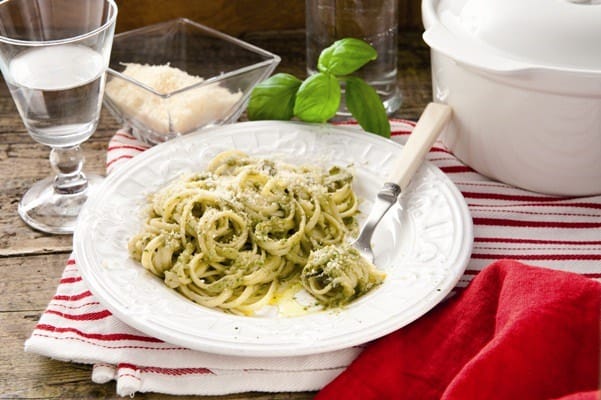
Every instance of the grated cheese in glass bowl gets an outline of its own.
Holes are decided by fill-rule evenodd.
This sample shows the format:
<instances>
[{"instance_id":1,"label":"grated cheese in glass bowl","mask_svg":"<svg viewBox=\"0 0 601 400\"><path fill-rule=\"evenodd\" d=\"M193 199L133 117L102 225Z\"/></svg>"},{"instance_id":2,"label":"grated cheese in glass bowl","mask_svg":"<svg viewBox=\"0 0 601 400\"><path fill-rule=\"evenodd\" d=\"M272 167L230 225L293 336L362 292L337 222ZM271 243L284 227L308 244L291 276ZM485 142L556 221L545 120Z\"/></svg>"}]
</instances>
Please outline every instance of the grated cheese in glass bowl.
<instances>
[{"instance_id":1,"label":"grated cheese in glass bowl","mask_svg":"<svg viewBox=\"0 0 601 400\"><path fill-rule=\"evenodd\" d=\"M137 139L152 145L207 127L235 122L245 109L251 92L254 86L269 76L281 60L278 56L250 44L184 18L181 18L117 34L114 39L104 96L104 104L123 125L130 128Z\"/></svg>"}]
</instances>

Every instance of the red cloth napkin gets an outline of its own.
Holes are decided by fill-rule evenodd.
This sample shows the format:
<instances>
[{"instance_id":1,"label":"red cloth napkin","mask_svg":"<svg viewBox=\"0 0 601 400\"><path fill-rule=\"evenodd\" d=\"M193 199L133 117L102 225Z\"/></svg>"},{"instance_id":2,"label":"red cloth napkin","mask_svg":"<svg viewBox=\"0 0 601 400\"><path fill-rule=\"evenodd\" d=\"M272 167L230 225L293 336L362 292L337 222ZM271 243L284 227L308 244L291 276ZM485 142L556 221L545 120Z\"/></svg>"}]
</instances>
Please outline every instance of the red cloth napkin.
<instances>
[{"instance_id":1,"label":"red cloth napkin","mask_svg":"<svg viewBox=\"0 0 601 400\"><path fill-rule=\"evenodd\" d=\"M336 379L324 388L317 396L317 400L332 399L455 399L459 400L480 399L598 399L600 378L601 283L576 274L528 266L515 261L500 260L485 268L462 293L440 305L430 313L408 326L373 343Z\"/></svg>"}]
</instances>

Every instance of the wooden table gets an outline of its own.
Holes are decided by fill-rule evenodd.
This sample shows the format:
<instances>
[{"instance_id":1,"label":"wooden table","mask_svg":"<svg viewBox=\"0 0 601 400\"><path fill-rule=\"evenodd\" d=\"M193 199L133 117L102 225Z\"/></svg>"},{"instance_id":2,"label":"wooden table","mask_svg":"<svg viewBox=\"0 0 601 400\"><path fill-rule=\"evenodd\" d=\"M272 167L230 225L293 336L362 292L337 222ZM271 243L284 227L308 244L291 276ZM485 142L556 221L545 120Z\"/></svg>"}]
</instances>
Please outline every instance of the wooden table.
<instances>
[{"instance_id":1,"label":"wooden table","mask_svg":"<svg viewBox=\"0 0 601 400\"><path fill-rule=\"evenodd\" d=\"M0 202L0 338L0 398L36 398L52 399L117 398L114 383L99 385L91 382L91 366L57 361L23 351L23 345L54 293L72 246L72 237L68 235L48 235L32 230L21 221L17 213L17 205L22 195L33 183L49 174L48 148L34 142L26 132L5 84L0 86L0 175L1 179ZM404 97L403 106L394 116L409 119L416 119L431 98L431 86L429 64L429 52L418 31L402 32L399 42L399 67L398 82ZM248 34L241 38L283 57L277 72L288 72L300 77L305 77L304 31ZM98 130L83 146L86 158L85 171L103 174L108 140L118 127L117 121L104 109ZM219 397L226 399L307 399L313 397L314 393L284 393L276 394L248 393ZM194 398L185 396L177 397L151 393L136 395L136 399Z\"/></svg>"}]
</instances>

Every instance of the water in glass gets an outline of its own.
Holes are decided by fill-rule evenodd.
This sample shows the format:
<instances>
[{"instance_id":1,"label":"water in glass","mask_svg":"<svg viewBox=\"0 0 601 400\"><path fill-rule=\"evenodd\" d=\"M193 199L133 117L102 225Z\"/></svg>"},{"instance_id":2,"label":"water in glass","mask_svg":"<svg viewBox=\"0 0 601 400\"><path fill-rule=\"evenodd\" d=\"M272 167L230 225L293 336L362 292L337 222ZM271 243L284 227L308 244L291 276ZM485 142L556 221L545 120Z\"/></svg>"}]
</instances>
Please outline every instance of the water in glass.
<instances>
[{"instance_id":1,"label":"water in glass","mask_svg":"<svg viewBox=\"0 0 601 400\"><path fill-rule=\"evenodd\" d=\"M85 46L65 44L55 46L35 48L24 52L12 59L9 65L9 72L11 79L7 83L22 118L29 132L37 142L51 146L74 146L88 139L94 131L98 119L104 80L104 63L102 55Z\"/></svg>"},{"instance_id":2,"label":"water in glass","mask_svg":"<svg viewBox=\"0 0 601 400\"><path fill-rule=\"evenodd\" d=\"M307 72L311 74L315 73L320 53L335 41L343 38L350 37L362 39L374 47L378 55L376 60L370 62L356 73L374 88L380 96L388 113L392 113L400 107L401 101L401 95L397 83L398 4L396 0L306 0L306 42ZM348 113L343 102L339 114L345 115Z\"/></svg>"}]
</instances>

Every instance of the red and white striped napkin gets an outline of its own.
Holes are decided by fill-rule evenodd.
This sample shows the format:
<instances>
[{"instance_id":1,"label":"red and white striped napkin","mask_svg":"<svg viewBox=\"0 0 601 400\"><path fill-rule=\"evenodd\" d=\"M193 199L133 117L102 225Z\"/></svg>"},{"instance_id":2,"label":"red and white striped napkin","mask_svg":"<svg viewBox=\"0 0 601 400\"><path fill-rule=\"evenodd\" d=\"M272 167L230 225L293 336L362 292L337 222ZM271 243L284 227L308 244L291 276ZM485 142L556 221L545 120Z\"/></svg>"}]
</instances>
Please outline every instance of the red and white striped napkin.
<instances>
[{"instance_id":1,"label":"red and white striped napkin","mask_svg":"<svg viewBox=\"0 0 601 400\"><path fill-rule=\"evenodd\" d=\"M141 392L155 392L175 394L215 395L251 391L277 392L282 391L308 391L320 389L342 372L361 351L361 347L310 356L282 358L244 358L209 354L178 347L148 336L124 324L98 303L79 275L76 260L70 257L56 292L25 345L25 350L61 360L93 364L92 381L100 383L116 380L118 394L123 396ZM426 158L446 173L464 195L473 218L475 240L471 259L457 287L462 289L486 266L499 259L514 259L532 265L574 272L601 281L601 196L575 198L555 197L532 193L499 183L482 176L460 162L440 143L436 143ZM110 142L107 155L107 174L127 164L127 160L148 148L125 131L118 131ZM404 143L414 126L412 121L392 120L393 140Z\"/></svg>"}]
</instances>

